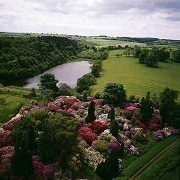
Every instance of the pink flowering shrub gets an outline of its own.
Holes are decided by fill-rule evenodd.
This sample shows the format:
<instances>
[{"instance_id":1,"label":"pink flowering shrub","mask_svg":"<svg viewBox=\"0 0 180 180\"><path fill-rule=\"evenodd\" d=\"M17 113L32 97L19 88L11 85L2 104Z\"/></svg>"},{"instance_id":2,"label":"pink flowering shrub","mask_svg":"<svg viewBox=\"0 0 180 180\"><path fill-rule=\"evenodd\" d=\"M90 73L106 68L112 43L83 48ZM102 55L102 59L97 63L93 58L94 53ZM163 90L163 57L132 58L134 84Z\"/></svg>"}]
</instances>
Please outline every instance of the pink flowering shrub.
<instances>
[{"instance_id":1,"label":"pink flowering shrub","mask_svg":"<svg viewBox=\"0 0 180 180\"><path fill-rule=\"evenodd\" d=\"M153 123L149 124L148 128L153 131L156 131L160 129L160 125L158 124L151 124Z\"/></svg>"},{"instance_id":2,"label":"pink flowering shrub","mask_svg":"<svg viewBox=\"0 0 180 180\"><path fill-rule=\"evenodd\" d=\"M16 117L18 116L14 117L11 119L12 120L10 121L15 123L21 120L20 117Z\"/></svg>"},{"instance_id":3,"label":"pink flowering shrub","mask_svg":"<svg viewBox=\"0 0 180 180\"><path fill-rule=\"evenodd\" d=\"M6 143L7 145L9 141L10 143L11 137L11 131L2 129L0 129L0 147L2 147L6 145Z\"/></svg>"},{"instance_id":4,"label":"pink flowering shrub","mask_svg":"<svg viewBox=\"0 0 180 180\"><path fill-rule=\"evenodd\" d=\"M113 140L115 141L110 141L112 142L108 143L108 146L112 149L118 149L116 150L120 149L120 145L118 141L117 140Z\"/></svg>"},{"instance_id":5,"label":"pink flowering shrub","mask_svg":"<svg viewBox=\"0 0 180 180\"><path fill-rule=\"evenodd\" d=\"M10 163L11 162L11 158L14 152L14 147L12 146L8 146L0 148L0 153L1 161L2 165L4 163Z\"/></svg>"},{"instance_id":6,"label":"pink flowering shrub","mask_svg":"<svg viewBox=\"0 0 180 180\"><path fill-rule=\"evenodd\" d=\"M93 141L97 139L97 135L89 128L85 126L84 126L80 128L79 127L78 134L79 136L87 142L87 143L92 144Z\"/></svg>"},{"instance_id":7,"label":"pink flowering shrub","mask_svg":"<svg viewBox=\"0 0 180 180\"><path fill-rule=\"evenodd\" d=\"M42 175L44 180L49 179L53 176L53 169L51 165L46 165L41 162L37 161L33 161L33 164L35 173Z\"/></svg>"},{"instance_id":8,"label":"pink flowering shrub","mask_svg":"<svg viewBox=\"0 0 180 180\"><path fill-rule=\"evenodd\" d=\"M151 119L149 120L148 124L148 128L153 131L156 131L160 129L163 122L162 123L162 119L160 115L161 114L153 114Z\"/></svg>"},{"instance_id":9,"label":"pink flowering shrub","mask_svg":"<svg viewBox=\"0 0 180 180\"><path fill-rule=\"evenodd\" d=\"M103 122L96 120L92 122L91 128L93 131L94 132L97 134L99 134L104 131L107 127L106 124L103 123Z\"/></svg>"}]
</instances>

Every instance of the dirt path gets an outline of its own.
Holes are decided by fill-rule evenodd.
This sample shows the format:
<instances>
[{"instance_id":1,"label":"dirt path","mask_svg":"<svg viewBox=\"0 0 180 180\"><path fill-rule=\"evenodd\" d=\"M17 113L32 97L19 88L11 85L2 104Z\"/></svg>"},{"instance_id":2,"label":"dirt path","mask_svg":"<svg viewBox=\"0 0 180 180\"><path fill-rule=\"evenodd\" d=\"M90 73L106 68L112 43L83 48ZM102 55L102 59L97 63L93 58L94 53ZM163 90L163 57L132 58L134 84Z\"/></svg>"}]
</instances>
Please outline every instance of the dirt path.
<instances>
[{"instance_id":1,"label":"dirt path","mask_svg":"<svg viewBox=\"0 0 180 180\"><path fill-rule=\"evenodd\" d=\"M150 167L158 160L159 160L159 158L165 154L173 148L179 140L178 138L177 140L168 146L164 149L152 159L142 168L133 175L130 179L131 180L136 180Z\"/></svg>"}]
</instances>

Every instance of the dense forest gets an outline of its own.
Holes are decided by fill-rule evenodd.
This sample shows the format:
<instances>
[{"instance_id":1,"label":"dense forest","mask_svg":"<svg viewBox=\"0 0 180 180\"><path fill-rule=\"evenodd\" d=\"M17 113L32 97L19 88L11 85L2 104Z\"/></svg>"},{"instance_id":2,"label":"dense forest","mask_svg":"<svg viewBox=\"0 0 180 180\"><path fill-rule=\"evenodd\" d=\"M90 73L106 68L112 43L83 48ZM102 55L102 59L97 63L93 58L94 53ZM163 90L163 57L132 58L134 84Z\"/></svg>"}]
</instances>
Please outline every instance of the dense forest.
<instances>
[{"instance_id":1,"label":"dense forest","mask_svg":"<svg viewBox=\"0 0 180 180\"><path fill-rule=\"evenodd\" d=\"M33 37L27 38L17 37L19 38L11 37L1 37L0 40L0 84L5 82L19 79L29 77L36 74L40 73L47 69L52 67L66 62L71 59L76 57L78 53L87 48L86 46L83 47L82 43L78 43L77 41L68 39L69 38L61 37L41 36L43 37Z\"/></svg>"}]
</instances>

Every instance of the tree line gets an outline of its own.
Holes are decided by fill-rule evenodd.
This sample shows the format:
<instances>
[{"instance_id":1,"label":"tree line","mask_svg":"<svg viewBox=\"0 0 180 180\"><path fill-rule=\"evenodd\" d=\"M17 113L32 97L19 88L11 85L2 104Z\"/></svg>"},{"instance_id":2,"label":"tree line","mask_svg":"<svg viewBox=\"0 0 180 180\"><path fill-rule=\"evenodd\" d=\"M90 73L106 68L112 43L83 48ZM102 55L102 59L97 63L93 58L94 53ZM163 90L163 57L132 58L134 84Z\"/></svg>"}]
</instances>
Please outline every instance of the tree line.
<instances>
[{"instance_id":1,"label":"tree line","mask_svg":"<svg viewBox=\"0 0 180 180\"><path fill-rule=\"evenodd\" d=\"M148 48L140 48L139 46L135 46L133 50L133 54L135 58L139 58L139 62L142 64L145 64L146 66L153 67L158 67L159 62L167 62L169 60L180 63L180 49L173 49L175 50L163 48L154 47L150 49Z\"/></svg>"},{"instance_id":2,"label":"tree line","mask_svg":"<svg viewBox=\"0 0 180 180\"><path fill-rule=\"evenodd\" d=\"M42 72L48 69L57 65L62 64L73 58L77 57L77 54L81 52L82 50L88 48L81 43L80 43L75 40L71 40L67 38L63 37L47 36L43 36L41 37L32 37L28 38L18 37L1 37L0 40L0 83L4 83L10 81L29 77Z\"/></svg>"}]
</instances>

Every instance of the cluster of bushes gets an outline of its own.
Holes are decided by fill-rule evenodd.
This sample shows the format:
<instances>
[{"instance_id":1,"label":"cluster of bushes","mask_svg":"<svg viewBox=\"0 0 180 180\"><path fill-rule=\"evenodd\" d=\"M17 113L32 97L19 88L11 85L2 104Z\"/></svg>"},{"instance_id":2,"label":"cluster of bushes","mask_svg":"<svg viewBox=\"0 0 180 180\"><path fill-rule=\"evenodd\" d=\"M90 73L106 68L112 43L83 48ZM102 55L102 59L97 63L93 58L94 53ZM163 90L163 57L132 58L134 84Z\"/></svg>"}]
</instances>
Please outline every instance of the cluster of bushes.
<instances>
[{"instance_id":1,"label":"cluster of bushes","mask_svg":"<svg viewBox=\"0 0 180 180\"><path fill-rule=\"evenodd\" d=\"M178 50L172 50L170 56L170 57L172 61L180 63L180 49L176 49Z\"/></svg>"},{"instance_id":2,"label":"cluster of bushes","mask_svg":"<svg viewBox=\"0 0 180 180\"><path fill-rule=\"evenodd\" d=\"M150 49L144 48L140 48L139 46L135 46L133 52L135 58L139 58L139 62L143 64L145 64L150 67L157 67L159 62L165 62L169 60L171 60L175 62L180 62L180 51L179 49L175 50L169 50L165 48L160 48L154 47Z\"/></svg>"},{"instance_id":3,"label":"cluster of bushes","mask_svg":"<svg viewBox=\"0 0 180 180\"><path fill-rule=\"evenodd\" d=\"M12 173L16 176L22 176L26 178L33 174L33 164L32 154L39 153L41 162L46 163L52 163L56 157L61 156L61 161L59 165L62 169L62 170L66 169L67 165L66 158L66 154L71 154L72 147L76 144L77 140L77 130L80 124L78 120L76 120L73 116L69 116L61 114L52 114L50 115L46 109L42 110L44 109L31 113L25 116L23 116L22 120L16 123L12 132L12 142L15 146L15 152L12 157L11 164L11 169ZM36 168L35 163L34 168ZM63 156L60 155L63 154Z\"/></svg>"},{"instance_id":4,"label":"cluster of bushes","mask_svg":"<svg viewBox=\"0 0 180 180\"><path fill-rule=\"evenodd\" d=\"M159 62L166 62L168 59L169 61L170 55L169 51L166 50L166 48L155 48L155 47L151 49L144 48L142 49L139 47L137 45L134 49L134 57L139 58L139 62L143 64L145 64L150 67L157 67Z\"/></svg>"},{"instance_id":5,"label":"cluster of bushes","mask_svg":"<svg viewBox=\"0 0 180 180\"><path fill-rule=\"evenodd\" d=\"M105 60L108 56L109 54L108 49L103 48L97 49L97 48L93 46L92 48L89 48L82 51L78 56L78 57L87 59L96 60Z\"/></svg>"}]
</instances>

